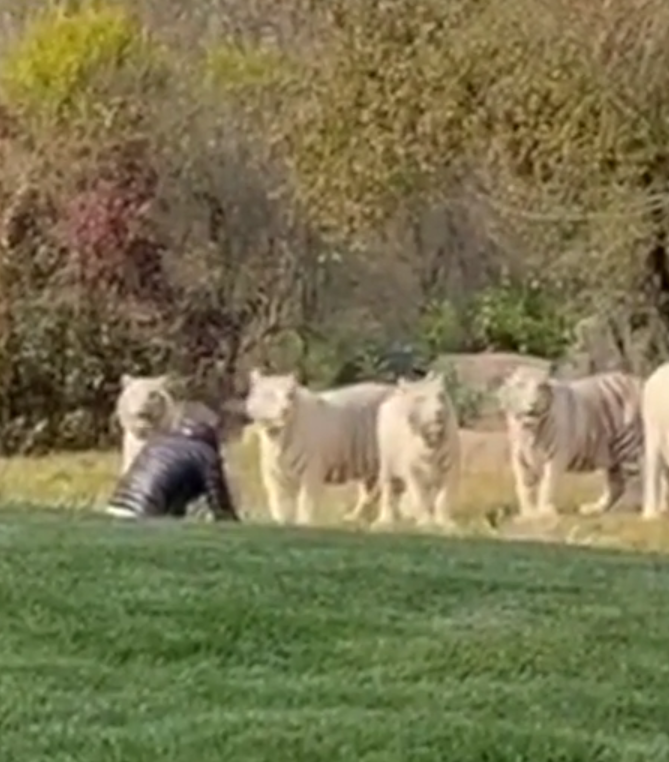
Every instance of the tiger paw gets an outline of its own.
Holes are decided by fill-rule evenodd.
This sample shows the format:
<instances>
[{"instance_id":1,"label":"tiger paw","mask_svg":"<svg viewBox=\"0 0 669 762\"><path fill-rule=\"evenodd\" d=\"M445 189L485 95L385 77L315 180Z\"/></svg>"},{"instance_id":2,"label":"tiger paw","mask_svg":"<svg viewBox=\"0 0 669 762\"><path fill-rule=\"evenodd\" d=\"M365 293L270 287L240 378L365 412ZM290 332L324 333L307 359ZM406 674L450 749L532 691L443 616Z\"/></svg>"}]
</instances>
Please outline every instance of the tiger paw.
<instances>
[{"instance_id":1,"label":"tiger paw","mask_svg":"<svg viewBox=\"0 0 669 762\"><path fill-rule=\"evenodd\" d=\"M414 524L414 528L419 532L426 532L428 533L437 531L440 529L440 525L433 517L429 516L421 516L416 519Z\"/></svg>"},{"instance_id":2,"label":"tiger paw","mask_svg":"<svg viewBox=\"0 0 669 762\"><path fill-rule=\"evenodd\" d=\"M606 506L599 502L591 502L589 503L585 503L579 506L578 512L582 515L597 515L605 512Z\"/></svg>"},{"instance_id":3,"label":"tiger paw","mask_svg":"<svg viewBox=\"0 0 669 762\"><path fill-rule=\"evenodd\" d=\"M388 531L393 527L394 523L391 518L380 518L371 523L370 528L373 531Z\"/></svg>"},{"instance_id":4,"label":"tiger paw","mask_svg":"<svg viewBox=\"0 0 669 762\"><path fill-rule=\"evenodd\" d=\"M353 511L348 511L350 512L345 513L342 518L343 522L348 523L356 523L360 521L360 517L357 512Z\"/></svg>"},{"instance_id":5,"label":"tiger paw","mask_svg":"<svg viewBox=\"0 0 669 762\"><path fill-rule=\"evenodd\" d=\"M451 534L457 532L458 526L456 522L450 517L442 517L435 522L435 527L441 532Z\"/></svg>"}]
</instances>

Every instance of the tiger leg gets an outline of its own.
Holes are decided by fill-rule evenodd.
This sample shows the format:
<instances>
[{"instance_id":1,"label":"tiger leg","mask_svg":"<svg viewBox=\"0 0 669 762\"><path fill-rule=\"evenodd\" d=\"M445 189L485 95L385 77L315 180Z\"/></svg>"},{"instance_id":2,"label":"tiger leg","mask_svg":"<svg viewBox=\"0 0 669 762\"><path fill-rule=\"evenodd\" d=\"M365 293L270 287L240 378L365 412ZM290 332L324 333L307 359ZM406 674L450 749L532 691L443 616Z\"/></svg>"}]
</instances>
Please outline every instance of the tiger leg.
<instances>
[{"instance_id":1,"label":"tiger leg","mask_svg":"<svg viewBox=\"0 0 669 762\"><path fill-rule=\"evenodd\" d=\"M382 467L378 481L378 488L380 493L379 506L379 514L375 521L373 521L371 527L374 529L383 528L393 524L396 516L396 502L398 494L395 485L394 481L390 473L386 473Z\"/></svg>"},{"instance_id":2,"label":"tiger leg","mask_svg":"<svg viewBox=\"0 0 669 762\"><path fill-rule=\"evenodd\" d=\"M659 504L662 511L665 511L669 500L669 467L663 459L660 466Z\"/></svg>"},{"instance_id":3,"label":"tiger leg","mask_svg":"<svg viewBox=\"0 0 669 762\"><path fill-rule=\"evenodd\" d=\"M264 464L261 459L261 477L267 501L268 509L272 521L279 524L289 523L293 514L296 491L296 485L281 469L269 464Z\"/></svg>"},{"instance_id":4,"label":"tiger leg","mask_svg":"<svg viewBox=\"0 0 669 762\"><path fill-rule=\"evenodd\" d=\"M123 435L122 447L121 470L121 475L123 475L128 471L134 460L145 445L146 441L127 430Z\"/></svg>"},{"instance_id":5,"label":"tiger leg","mask_svg":"<svg viewBox=\"0 0 669 762\"><path fill-rule=\"evenodd\" d=\"M361 520L368 509L379 498L379 485L377 477L372 477L358 483L358 495L357 500L352 509L345 514L344 521L357 521Z\"/></svg>"},{"instance_id":6,"label":"tiger leg","mask_svg":"<svg viewBox=\"0 0 669 762\"><path fill-rule=\"evenodd\" d=\"M647 431L645 439L645 448L643 466L643 496L642 519L652 519L660 515L666 509L667 483L666 466L664 462L659 433Z\"/></svg>"},{"instance_id":7,"label":"tiger leg","mask_svg":"<svg viewBox=\"0 0 669 762\"><path fill-rule=\"evenodd\" d=\"M285 485L274 482L275 483L265 485L269 514L273 521L279 524L284 524L289 523L293 514L293 509L295 501L295 497L294 490L290 489Z\"/></svg>"},{"instance_id":8,"label":"tiger leg","mask_svg":"<svg viewBox=\"0 0 669 762\"><path fill-rule=\"evenodd\" d=\"M433 501L431 497L430 491L418 476L411 475L408 479L406 486L407 500L411 515L415 517L417 526L428 527L434 522L433 508Z\"/></svg>"},{"instance_id":9,"label":"tiger leg","mask_svg":"<svg viewBox=\"0 0 669 762\"><path fill-rule=\"evenodd\" d=\"M539 480L539 475L524 463L520 452L512 451L511 463L515 486L516 495L521 516L525 516L532 515L535 511L535 494Z\"/></svg>"},{"instance_id":10,"label":"tiger leg","mask_svg":"<svg viewBox=\"0 0 669 762\"><path fill-rule=\"evenodd\" d=\"M308 471L304 476L297 495L297 501L296 524L304 526L310 525L313 521L314 511L323 483L323 479L319 473L314 471Z\"/></svg>"},{"instance_id":11,"label":"tiger leg","mask_svg":"<svg viewBox=\"0 0 669 762\"><path fill-rule=\"evenodd\" d=\"M448 486L442 486L437 493L434 504L434 517L438 525L444 530L454 529L455 523L452 516L452 506L451 493Z\"/></svg>"},{"instance_id":12,"label":"tiger leg","mask_svg":"<svg viewBox=\"0 0 669 762\"><path fill-rule=\"evenodd\" d=\"M604 489L599 499L593 502L582 504L579 508L579 513L589 515L607 512L620 500L624 493L626 484L624 472L620 467L614 467L607 470L605 476L606 480Z\"/></svg>"},{"instance_id":13,"label":"tiger leg","mask_svg":"<svg viewBox=\"0 0 669 762\"><path fill-rule=\"evenodd\" d=\"M556 459L548 460L544 465L543 472L539 483L538 492L538 498L536 510L536 515L547 516L553 516L557 515L557 511L553 502L559 475L561 470Z\"/></svg>"},{"instance_id":14,"label":"tiger leg","mask_svg":"<svg viewBox=\"0 0 669 762\"><path fill-rule=\"evenodd\" d=\"M452 511L457 499L457 495L459 487L459 473L457 467L452 466L445 483L438 489L435 499L434 506L434 515L437 522L443 529L449 529L454 527L455 523L453 519Z\"/></svg>"},{"instance_id":15,"label":"tiger leg","mask_svg":"<svg viewBox=\"0 0 669 762\"><path fill-rule=\"evenodd\" d=\"M662 460L660 471L661 476L660 481L660 489L659 494L660 500L659 504L666 508L669 497L669 466Z\"/></svg>"}]
</instances>

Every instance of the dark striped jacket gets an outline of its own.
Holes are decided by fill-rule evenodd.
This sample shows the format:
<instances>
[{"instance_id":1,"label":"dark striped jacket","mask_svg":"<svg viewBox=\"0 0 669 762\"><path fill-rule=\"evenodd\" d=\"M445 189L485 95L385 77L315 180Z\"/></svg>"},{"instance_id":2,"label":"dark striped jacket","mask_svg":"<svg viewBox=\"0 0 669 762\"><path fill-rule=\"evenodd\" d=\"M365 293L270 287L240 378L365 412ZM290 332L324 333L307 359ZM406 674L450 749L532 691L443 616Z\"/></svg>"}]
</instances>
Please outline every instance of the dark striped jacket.
<instances>
[{"instance_id":1,"label":"dark striped jacket","mask_svg":"<svg viewBox=\"0 0 669 762\"><path fill-rule=\"evenodd\" d=\"M216 434L211 427L200 423L184 430L156 435L150 439L139 453L126 473L121 477L109 502L109 507L127 510L138 516L157 517L161 516L184 517L190 502L202 497L216 520L229 520L238 521L238 517L223 470Z\"/></svg>"}]
</instances>

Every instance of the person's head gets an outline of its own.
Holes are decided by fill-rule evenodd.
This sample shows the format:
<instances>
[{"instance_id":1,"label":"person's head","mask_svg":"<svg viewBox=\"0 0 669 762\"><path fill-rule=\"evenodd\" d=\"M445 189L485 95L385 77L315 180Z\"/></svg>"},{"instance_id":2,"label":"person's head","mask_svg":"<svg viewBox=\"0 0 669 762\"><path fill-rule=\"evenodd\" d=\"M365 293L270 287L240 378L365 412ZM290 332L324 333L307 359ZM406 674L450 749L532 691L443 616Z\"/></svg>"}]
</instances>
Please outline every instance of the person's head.
<instances>
[{"instance_id":1,"label":"person's head","mask_svg":"<svg viewBox=\"0 0 669 762\"><path fill-rule=\"evenodd\" d=\"M209 423L186 418L179 423L176 432L182 436L199 441L204 442L215 449L219 449L219 437L216 428Z\"/></svg>"}]
</instances>

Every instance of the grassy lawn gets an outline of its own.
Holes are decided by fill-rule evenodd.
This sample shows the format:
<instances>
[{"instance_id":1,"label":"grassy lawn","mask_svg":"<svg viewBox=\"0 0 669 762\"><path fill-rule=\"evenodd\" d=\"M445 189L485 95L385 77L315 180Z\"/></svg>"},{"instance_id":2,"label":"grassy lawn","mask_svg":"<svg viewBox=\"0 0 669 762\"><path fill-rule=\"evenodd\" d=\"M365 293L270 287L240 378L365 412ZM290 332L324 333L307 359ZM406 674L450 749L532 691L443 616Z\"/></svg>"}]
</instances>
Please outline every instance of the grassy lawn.
<instances>
[{"instance_id":1,"label":"grassy lawn","mask_svg":"<svg viewBox=\"0 0 669 762\"><path fill-rule=\"evenodd\" d=\"M123 526L80 513L5 510L0 525L0 747L3 761L223 762L394 762L398 761L582 762L669 760L669 562L653 556L555 546L437 538L203 525Z\"/></svg>"}]
</instances>

